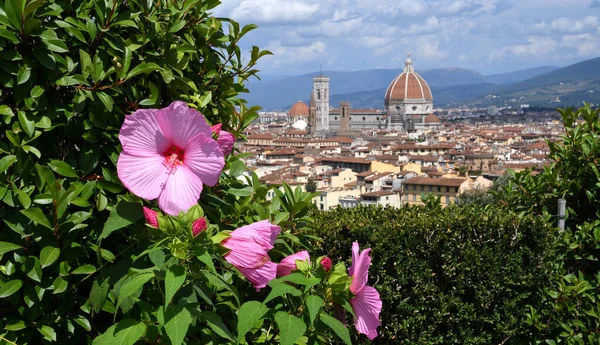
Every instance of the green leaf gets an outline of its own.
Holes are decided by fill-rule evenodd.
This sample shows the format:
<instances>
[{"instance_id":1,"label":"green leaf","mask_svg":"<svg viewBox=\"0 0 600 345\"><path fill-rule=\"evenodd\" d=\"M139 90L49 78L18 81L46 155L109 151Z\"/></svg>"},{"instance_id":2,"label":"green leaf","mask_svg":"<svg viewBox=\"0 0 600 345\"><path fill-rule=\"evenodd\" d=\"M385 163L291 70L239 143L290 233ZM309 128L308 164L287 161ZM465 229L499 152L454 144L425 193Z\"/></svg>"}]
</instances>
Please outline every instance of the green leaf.
<instances>
[{"instance_id":1,"label":"green leaf","mask_svg":"<svg viewBox=\"0 0 600 345\"><path fill-rule=\"evenodd\" d=\"M326 325L332 329L346 344L350 345L352 344L349 331L347 327L341 322L335 318L329 315L324 313L320 313L319 316L321 321Z\"/></svg>"},{"instance_id":2,"label":"green leaf","mask_svg":"<svg viewBox=\"0 0 600 345\"><path fill-rule=\"evenodd\" d=\"M169 32L174 33L178 32L180 30L184 27L187 22L186 20L177 20L170 29Z\"/></svg>"},{"instance_id":3,"label":"green leaf","mask_svg":"<svg viewBox=\"0 0 600 345\"><path fill-rule=\"evenodd\" d=\"M40 259L41 267L44 268L49 266L57 260L60 254L60 249L55 247L49 246L45 246L41 251L40 255Z\"/></svg>"},{"instance_id":4,"label":"green leaf","mask_svg":"<svg viewBox=\"0 0 600 345\"><path fill-rule=\"evenodd\" d=\"M241 161L237 160L232 163L231 164L229 171L229 175L235 178L236 178L242 175L246 168L245 164Z\"/></svg>"},{"instance_id":5,"label":"green leaf","mask_svg":"<svg viewBox=\"0 0 600 345\"><path fill-rule=\"evenodd\" d=\"M49 229L54 230L50 222L39 208L33 207L27 209L19 211L35 223L43 226Z\"/></svg>"},{"instance_id":6,"label":"green leaf","mask_svg":"<svg viewBox=\"0 0 600 345\"><path fill-rule=\"evenodd\" d=\"M207 311L201 312L201 317L203 317L208 324L211 329L218 335L224 338L235 342L235 338L224 323L220 316L213 312Z\"/></svg>"},{"instance_id":7,"label":"green leaf","mask_svg":"<svg viewBox=\"0 0 600 345\"><path fill-rule=\"evenodd\" d=\"M76 275L86 275L94 273L96 271L96 267L90 264L86 264L86 265L81 266L72 271L71 274Z\"/></svg>"},{"instance_id":8,"label":"green leaf","mask_svg":"<svg viewBox=\"0 0 600 345\"><path fill-rule=\"evenodd\" d=\"M86 52L80 48L79 52L80 56L81 70L81 74L85 80L86 79L87 79L92 72L93 67L92 62L90 55Z\"/></svg>"},{"instance_id":9,"label":"green leaf","mask_svg":"<svg viewBox=\"0 0 600 345\"><path fill-rule=\"evenodd\" d=\"M74 321L79 325L84 328L88 332L92 330L91 325L89 321L86 317L82 316L79 316L73 319L73 321Z\"/></svg>"},{"instance_id":10,"label":"green leaf","mask_svg":"<svg viewBox=\"0 0 600 345\"><path fill-rule=\"evenodd\" d=\"M39 283L41 283L42 274L42 270L40 262L38 258L32 256L27 259L25 263L21 268L22 271L30 278L35 281Z\"/></svg>"},{"instance_id":11,"label":"green leaf","mask_svg":"<svg viewBox=\"0 0 600 345\"><path fill-rule=\"evenodd\" d=\"M101 233L98 240L101 240L106 238L113 232L119 229L123 228L132 224L142 217L143 213L141 204L135 203L125 202L121 201L117 206L112 209L109 217L105 224Z\"/></svg>"},{"instance_id":12,"label":"green leaf","mask_svg":"<svg viewBox=\"0 0 600 345\"><path fill-rule=\"evenodd\" d=\"M53 294L58 294L63 292L66 291L66 290L68 286L68 281L67 281L63 278L59 276L54 280L53 287Z\"/></svg>"},{"instance_id":13,"label":"green leaf","mask_svg":"<svg viewBox=\"0 0 600 345\"><path fill-rule=\"evenodd\" d=\"M102 308L106 300L110 285L109 279L107 277L100 285L98 280L94 281L88 300L88 302L91 306L95 312L99 312Z\"/></svg>"},{"instance_id":14,"label":"green leaf","mask_svg":"<svg viewBox=\"0 0 600 345\"><path fill-rule=\"evenodd\" d=\"M57 80L55 83L60 86L66 86L79 85L83 84L86 85L88 84L86 80L82 75L75 75L71 76L65 76Z\"/></svg>"},{"instance_id":15,"label":"green leaf","mask_svg":"<svg viewBox=\"0 0 600 345\"><path fill-rule=\"evenodd\" d=\"M171 300L175 294L183 284L186 278L186 271L184 267L179 265L173 265L166 271L165 278L165 306L170 305Z\"/></svg>"},{"instance_id":16,"label":"green leaf","mask_svg":"<svg viewBox=\"0 0 600 345\"><path fill-rule=\"evenodd\" d=\"M37 328L38 332L43 335L44 339L49 340L47 341L55 342L56 340L56 334L55 330L51 327L46 325L43 325L39 328Z\"/></svg>"},{"instance_id":17,"label":"green leaf","mask_svg":"<svg viewBox=\"0 0 600 345\"><path fill-rule=\"evenodd\" d=\"M15 321L10 321L6 323L5 329L9 331L18 331L26 328L27 326L23 320L17 320Z\"/></svg>"},{"instance_id":18,"label":"green leaf","mask_svg":"<svg viewBox=\"0 0 600 345\"><path fill-rule=\"evenodd\" d=\"M53 171L62 176L67 177L74 178L78 178L78 176L74 169L67 163L62 161L56 160L52 160L48 165Z\"/></svg>"},{"instance_id":19,"label":"green leaf","mask_svg":"<svg viewBox=\"0 0 600 345\"><path fill-rule=\"evenodd\" d=\"M171 306L171 305L166 308L164 320L165 320L164 328L170 340L172 345L181 345L183 342L188 331L188 329L192 321L191 313L187 309L179 305L175 306Z\"/></svg>"},{"instance_id":20,"label":"green leaf","mask_svg":"<svg viewBox=\"0 0 600 345\"><path fill-rule=\"evenodd\" d=\"M290 294L293 296L299 296L303 293L302 292L296 288L290 285L284 283L278 282L280 283L268 284L272 286L272 290L264 301L265 304L272 300L273 299L282 296L286 294Z\"/></svg>"},{"instance_id":21,"label":"green leaf","mask_svg":"<svg viewBox=\"0 0 600 345\"><path fill-rule=\"evenodd\" d=\"M0 242L0 256L8 252L9 252L22 248L21 246L8 242Z\"/></svg>"},{"instance_id":22,"label":"green leaf","mask_svg":"<svg viewBox=\"0 0 600 345\"><path fill-rule=\"evenodd\" d=\"M22 286L22 281L20 280L12 280L3 284L0 288L0 298L4 298L8 297L12 295L19 290Z\"/></svg>"},{"instance_id":23,"label":"green leaf","mask_svg":"<svg viewBox=\"0 0 600 345\"><path fill-rule=\"evenodd\" d=\"M24 0L6 0L3 8L6 13L6 15L13 27L17 29L22 29L22 23L21 21L23 8Z\"/></svg>"},{"instance_id":24,"label":"green leaf","mask_svg":"<svg viewBox=\"0 0 600 345\"><path fill-rule=\"evenodd\" d=\"M0 173L4 173L10 166L12 166L17 159L18 158L14 155L8 155L0 159Z\"/></svg>"},{"instance_id":25,"label":"green leaf","mask_svg":"<svg viewBox=\"0 0 600 345\"><path fill-rule=\"evenodd\" d=\"M19 70L17 76L17 85L18 85L26 83L29 79L31 75L31 69L26 67L27 66L22 66Z\"/></svg>"},{"instance_id":26,"label":"green leaf","mask_svg":"<svg viewBox=\"0 0 600 345\"><path fill-rule=\"evenodd\" d=\"M240 341L244 339L246 333L253 329L269 310L263 303L256 301L250 301L243 304L240 308L238 312L238 324L237 328L238 332L238 338Z\"/></svg>"},{"instance_id":27,"label":"green leaf","mask_svg":"<svg viewBox=\"0 0 600 345\"><path fill-rule=\"evenodd\" d=\"M108 112L112 112L113 110L113 105L114 103L112 97L111 97L107 94L103 92L97 92L96 94L100 100L106 108Z\"/></svg>"},{"instance_id":28,"label":"green leaf","mask_svg":"<svg viewBox=\"0 0 600 345\"><path fill-rule=\"evenodd\" d=\"M145 285L149 281L155 277L154 273L150 272L146 272L148 273L143 273L135 275L125 282L120 288L118 297L117 308L118 309L121 303L127 298L131 296Z\"/></svg>"},{"instance_id":29,"label":"green leaf","mask_svg":"<svg viewBox=\"0 0 600 345\"><path fill-rule=\"evenodd\" d=\"M323 300L320 296L311 295L306 298L306 304L310 317L311 325L314 324L314 320L316 319L317 314L322 306L323 304Z\"/></svg>"},{"instance_id":30,"label":"green leaf","mask_svg":"<svg viewBox=\"0 0 600 345\"><path fill-rule=\"evenodd\" d=\"M306 330L306 326L302 320L296 316L290 315L285 312L278 312L275 316L275 320L279 328L280 336L280 345L292 345L299 339L303 336Z\"/></svg>"},{"instance_id":31,"label":"green leaf","mask_svg":"<svg viewBox=\"0 0 600 345\"><path fill-rule=\"evenodd\" d=\"M146 74L151 72L160 70L162 68L155 63L141 63L131 70L127 75L126 79L128 79L133 78L133 77L143 73Z\"/></svg>"},{"instance_id":32,"label":"green leaf","mask_svg":"<svg viewBox=\"0 0 600 345\"><path fill-rule=\"evenodd\" d=\"M18 111L18 117L20 125L24 132L31 138L33 137L35 130L35 122L28 119L24 111Z\"/></svg>"},{"instance_id":33,"label":"green leaf","mask_svg":"<svg viewBox=\"0 0 600 345\"><path fill-rule=\"evenodd\" d=\"M95 345L134 345L144 334L147 328L146 324L132 319L125 319L108 328L106 332L95 338L92 344Z\"/></svg>"}]
</instances>

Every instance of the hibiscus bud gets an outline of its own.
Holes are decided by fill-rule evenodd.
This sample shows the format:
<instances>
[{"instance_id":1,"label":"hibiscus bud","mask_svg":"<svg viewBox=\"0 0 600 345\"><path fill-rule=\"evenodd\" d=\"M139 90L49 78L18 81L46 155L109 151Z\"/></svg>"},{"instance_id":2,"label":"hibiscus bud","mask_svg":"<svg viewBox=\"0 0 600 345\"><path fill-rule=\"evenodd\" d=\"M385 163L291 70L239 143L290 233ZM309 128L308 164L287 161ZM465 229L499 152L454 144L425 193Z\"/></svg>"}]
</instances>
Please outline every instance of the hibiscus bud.
<instances>
[{"instance_id":1,"label":"hibiscus bud","mask_svg":"<svg viewBox=\"0 0 600 345\"><path fill-rule=\"evenodd\" d=\"M157 212L151 209L144 206L143 211L145 218L146 223L151 226L157 228L159 227L158 221Z\"/></svg>"},{"instance_id":2,"label":"hibiscus bud","mask_svg":"<svg viewBox=\"0 0 600 345\"><path fill-rule=\"evenodd\" d=\"M220 133L222 126L222 124L220 123L218 124L214 124L216 125L211 126L211 131L218 136Z\"/></svg>"},{"instance_id":3,"label":"hibiscus bud","mask_svg":"<svg viewBox=\"0 0 600 345\"><path fill-rule=\"evenodd\" d=\"M207 229L207 223L205 218L203 216L195 221L194 222L192 226L192 231L193 237L196 237L198 234Z\"/></svg>"},{"instance_id":4,"label":"hibiscus bud","mask_svg":"<svg viewBox=\"0 0 600 345\"><path fill-rule=\"evenodd\" d=\"M324 272L328 272L330 271L332 266L332 262L330 258L326 257L324 257L321 261L320 263L323 268L326 271Z\"/></svg>"}]
</instances>

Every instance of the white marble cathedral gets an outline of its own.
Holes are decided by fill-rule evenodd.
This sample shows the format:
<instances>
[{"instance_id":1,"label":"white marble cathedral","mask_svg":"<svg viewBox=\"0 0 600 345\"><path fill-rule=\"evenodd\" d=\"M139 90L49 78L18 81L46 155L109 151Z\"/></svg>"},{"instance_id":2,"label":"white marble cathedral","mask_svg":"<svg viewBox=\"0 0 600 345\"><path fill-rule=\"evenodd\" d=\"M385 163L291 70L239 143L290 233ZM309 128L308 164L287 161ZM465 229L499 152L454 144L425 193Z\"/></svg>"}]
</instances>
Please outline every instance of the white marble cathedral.
<instances>
[{"instance_id":1,"label":"white marble cathedral","mask_svg":"<svg viewBox=\"0 0 600 345\"><path fill-rule=\"evenodd\" d=\"M309 107L301 101L293 105L289 112L290 117L307 119L312 133L321 135L334 134L341 134L368 129L415 132L426 130L435 130L441 126L439 118L433 114L433 99L431 91L427 83L419 74L414 71L409 53L402 73L392 80L385 93L385 110L365 109L352 109L350 103L341 101L338 109L330 107L329 101L330 91L329 84L330 78L322 76L314 77Z\"/></svg>"}]
</instances>

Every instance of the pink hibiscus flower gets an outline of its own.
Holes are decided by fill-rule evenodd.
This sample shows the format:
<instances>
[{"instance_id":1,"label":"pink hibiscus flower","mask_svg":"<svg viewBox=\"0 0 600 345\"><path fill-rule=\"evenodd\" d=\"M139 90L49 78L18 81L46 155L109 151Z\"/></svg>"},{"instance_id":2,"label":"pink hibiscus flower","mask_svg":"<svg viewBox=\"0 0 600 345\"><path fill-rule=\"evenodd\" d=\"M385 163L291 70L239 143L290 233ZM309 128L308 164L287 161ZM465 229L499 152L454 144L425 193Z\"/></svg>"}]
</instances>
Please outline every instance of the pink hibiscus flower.
<instances>
[{"instance_id":1,"label":"pink hibiscus flower","mask_svg":"<svg viewBox=\"0 0 600 345\"><path fill-rule=\"evenodd\" d=\"M135 195L148 200L158 199L158 204L161 210L170 215L178 215L180 211L184 212L197 203L203 187L203 183L212 186L217 183L224 165L224 156L218 144L212 137L212 132L203 115L187 106L184 102L176 101L166 108L160 109L141 109L126 117L119 136L123 148L117 163L118 175L124 186Z\"/></svg>"},{"instance_id":2,"label":"pink hibiscus flower","mask_svg":"<svg viewBox=\"0 0 600 345\"><path fill-rule=\"evenodd\" d=\"M226 131L221 130L222 124L218 124L211 126L212 132L216 134L217 138L217 143L219 144L220 148L224 155L230 154L233 150L234 144L236 140L234 135Z\"/></svg>"},{"instance_id":3,"label":"pink hibiscus flower","mask_svg":"<svg viewBox=\"0 0 600 345\"><path fill-rule=\"evenodd\" d=\"M276 277L277 265L271 261L267 251L272 250L275 241L281 230L281 228L272 224L266 220L263 220L237 229L230 233L229 237L221 242L221 245L231 250L223 257L230 263L240 271L253 285L257 291L265 287L267 283Z\"/></svg>"},{"instance_id":4,"label":"pink hibiscus flower","mask_svg":"<svg viewBox=\"0 0 600 345\"><path fill-rule=\"evenodd\" d=\"M280 277L288 275L294 270L297 269L296 264L296 260L305 261L310 261L310 257L308 251L304 250L306 251L301 251L294 254L290 255L283 259L281 261L277 266L277 277Z\"/></svg>"},{"instance_id":5,"label":"pink hibiscus flower","mask_svg":"<svg viewBox=\"0 0 600 345\"><path fill-rule=\"evenodd\" d=\"M353 279L350 285L350 290L355 296L349 301L356 316L354 319L355 325L358 331L364 334L371 340L378 336L377 329L381 324L379 320L379 316L381 312L382 304L379 294L375 288L366 285L368 278L368 271L371 261L370 253L371 249L366 249L359 253L359 244L355 241L352 246L352 264L349 269L349 274Z\"/></svg>"}]
</instances>

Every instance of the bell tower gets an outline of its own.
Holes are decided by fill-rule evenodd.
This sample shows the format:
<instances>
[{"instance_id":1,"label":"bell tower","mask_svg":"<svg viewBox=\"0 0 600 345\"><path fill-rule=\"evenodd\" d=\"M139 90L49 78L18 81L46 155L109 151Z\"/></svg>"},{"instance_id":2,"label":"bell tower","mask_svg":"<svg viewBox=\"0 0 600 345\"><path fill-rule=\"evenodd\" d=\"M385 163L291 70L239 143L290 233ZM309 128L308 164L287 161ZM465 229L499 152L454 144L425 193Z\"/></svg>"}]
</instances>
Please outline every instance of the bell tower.
<instances>
[{"instance_id":1,"label":"bell tower","mask_svg":"<svg viewBox=\"0 0 600 345\"><path fill-rule=\"evenodd\" d=\"M324 133L329 131L329 85L330 78L322 76L313 77L313 95L316 108L315 118L317 124L313 124L313 128L315 128L317 133Z\"/></svg>"}]
</instances>

